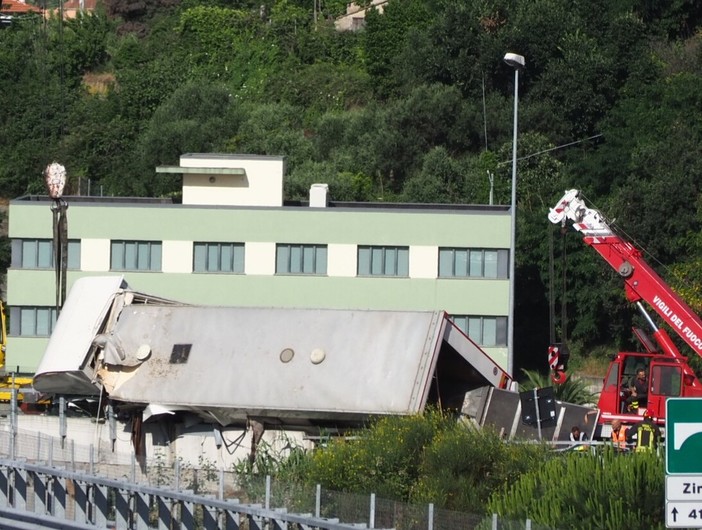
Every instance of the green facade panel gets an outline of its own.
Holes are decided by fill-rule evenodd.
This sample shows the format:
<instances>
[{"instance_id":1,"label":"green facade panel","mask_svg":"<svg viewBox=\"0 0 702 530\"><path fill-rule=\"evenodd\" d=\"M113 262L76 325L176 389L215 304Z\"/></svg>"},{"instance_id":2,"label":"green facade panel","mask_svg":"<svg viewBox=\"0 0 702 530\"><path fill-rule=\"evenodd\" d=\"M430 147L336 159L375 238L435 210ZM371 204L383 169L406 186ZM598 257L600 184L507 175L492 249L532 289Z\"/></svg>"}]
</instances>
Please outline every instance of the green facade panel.
<instances>
[{"instance_id":1,"label":"green facade panel","mask_svg":"<svg viewBox=\"0 0 702 530\"><path fill-rule=\"evenodd\" d=\"M24 374L33 373L38 366L44 353L45 348L48 343L48 338L13 337L9 336L7 341L6 362L6 370L9 372L16 372Z\"/></svg>"},{"instance_id":2,"label":"green facade panel","mask_svg":"<svg viewBox=\"0 0 702 530\"><path fill-rule=\"evenodd\" d=\"M265 241L311 243L327 242L353 244L392 245L404 244L501 248L509 248L510 216L504 211L481 212L420 210L409 212L387 210L291 207L287 208L233 208L197 207L177 205L148 205L137 207L104 204L92 205L82 203L71 206L69 201L67 218L69 238L110 238L154 240L247 241ZM47 203L22 204L17 201L11 203L9 220L11 237L52 237L52 217Z\"/></svg>"},{"instance_id":3,"label":"green facade panel","mask_svg":"<svg viewBox=\"0 0 702 530\"><path fill-rule=\"evenodd\" d=\"M341 309L421 310L429 308L442 309L451 314L504 315L508 313L508 280L451 279L351 278L304 276L259 276L204 274L178 274L125 272L83 273L69 272L68 277L68 290L77 277L91 275L123 275L132 288L146 293L187 303L213 305L241 306L306 307ZM8 274L8 299L15 305L52 305L55 300L55 274L50 271L32 271L10 270Z\"/></svg>"}]
</instances>

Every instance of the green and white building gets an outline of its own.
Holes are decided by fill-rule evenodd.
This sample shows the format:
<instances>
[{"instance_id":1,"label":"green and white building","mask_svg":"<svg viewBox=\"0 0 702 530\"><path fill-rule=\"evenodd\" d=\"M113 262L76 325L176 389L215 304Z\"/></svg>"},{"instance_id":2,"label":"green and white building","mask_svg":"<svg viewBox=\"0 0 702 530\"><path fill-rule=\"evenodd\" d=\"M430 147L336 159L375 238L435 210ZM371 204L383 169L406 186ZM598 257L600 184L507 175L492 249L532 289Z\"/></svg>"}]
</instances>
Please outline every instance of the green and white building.
<instances>
[{"instance_id":1,"label":"green and white building","mask_svg":"<svg viewBox=\"0 0 702 530\"><path fill-rule=\"evenodd\" d=\"M326 184L312 185L309 202L290 204L283 202L285 163L283 157L217 154L188 154L181 157L179 166L157 167L156 172L183 174L182 204L166 199L87 197L64 197L68 205L68 289L77 278L90 275L122 274L134 290L188 303L251 307L408 310L443 310L503 368L507 367L507 320L509 311L510 209L505 206L434 205L330 202ZM12 260L7 279L7 302L10 326L7 350L7 369L33 373L40 362L55 320L56 278L52 255L53 223L49 197L27 196L11 201L9 211L9 236L12 242Z\"/></svg>"}]
</instances>

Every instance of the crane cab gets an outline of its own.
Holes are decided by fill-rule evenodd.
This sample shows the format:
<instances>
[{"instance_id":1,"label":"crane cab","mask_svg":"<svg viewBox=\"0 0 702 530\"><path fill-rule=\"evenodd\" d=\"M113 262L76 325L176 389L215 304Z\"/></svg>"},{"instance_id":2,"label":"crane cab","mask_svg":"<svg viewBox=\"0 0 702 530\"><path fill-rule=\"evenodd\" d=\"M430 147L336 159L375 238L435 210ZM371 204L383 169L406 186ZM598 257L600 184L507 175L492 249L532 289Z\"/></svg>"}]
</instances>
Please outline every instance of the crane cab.
<instances>
[{"instance_id":1,"label":"crane cab","mask_svg":"<svg viewBox=\"0 0 702 530\"><path fill-rule=\"evenodd\" d=\"M651 411L657 422L662 425L665 423L665 402L668 397L702 397L702 385L685 358L671 358L658 352L647 353L619 352L609 366L598 404L601 414L599 423L608 424L615 419L619 419L626 424L632 424L641 420L641 414L644 409ZM648 382L648 396L646 402L640 402L638 409L630 409L627 405L628 389L637 372L642 368L646 371Z\"/></svg>"}]
</instances>

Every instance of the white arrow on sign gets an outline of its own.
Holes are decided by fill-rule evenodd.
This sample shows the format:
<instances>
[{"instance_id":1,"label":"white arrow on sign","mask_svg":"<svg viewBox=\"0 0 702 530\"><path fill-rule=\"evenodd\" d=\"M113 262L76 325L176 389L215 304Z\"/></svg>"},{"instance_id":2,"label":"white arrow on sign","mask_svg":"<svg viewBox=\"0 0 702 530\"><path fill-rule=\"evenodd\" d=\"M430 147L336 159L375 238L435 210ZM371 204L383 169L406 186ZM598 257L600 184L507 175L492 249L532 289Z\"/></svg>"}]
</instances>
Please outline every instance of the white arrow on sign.
<instances>
[{"instance_id":1,"label":"white arrow on sign","mask_svg":"<svg viewBox=\"0 0 702 530\"><path fill-rule=\"evenodd\" d=\"M698 422L690 423L679 422L674 424L674 435L675 441L674 446L674 450L679 450L685 441L690 437L698 433L702 432L702 423Z\"/></svg>"}]
</instances>

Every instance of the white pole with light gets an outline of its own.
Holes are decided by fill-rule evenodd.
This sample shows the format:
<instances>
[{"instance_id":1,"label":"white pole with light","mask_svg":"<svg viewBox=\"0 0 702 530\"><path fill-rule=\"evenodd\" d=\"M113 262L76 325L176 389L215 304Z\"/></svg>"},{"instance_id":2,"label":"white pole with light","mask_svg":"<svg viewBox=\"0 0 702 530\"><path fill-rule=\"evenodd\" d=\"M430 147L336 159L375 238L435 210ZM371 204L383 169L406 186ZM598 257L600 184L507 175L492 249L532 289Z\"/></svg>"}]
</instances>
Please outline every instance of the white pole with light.
<instances>
[{"instance_id":1,"label":"white pole with light","mask_svg":"<svg viewBox=\"0 0 702 530\"><path fill-rule=\"evenodd\" d=\"M510 205L511 209L511 247L509 281L509 308L507 337L508 345L507 371L509 375L513 376L514 366L514 327L515 305L515 285L516 281L515 274L516 252L516 209L517 201L516 197L517 181L517 145L518 123L518 92L519 70L525 67L525 57L514 53L506 53L504 57L505 63L514 68L514 104L513 143L511 201Z\"/></svg>"}]
</instances>

